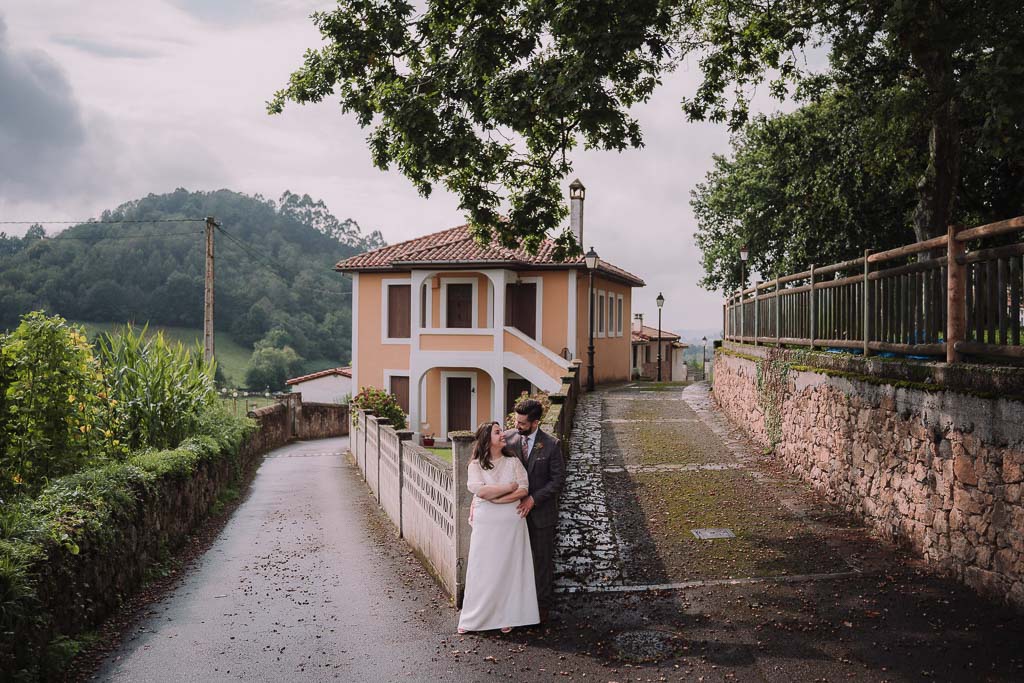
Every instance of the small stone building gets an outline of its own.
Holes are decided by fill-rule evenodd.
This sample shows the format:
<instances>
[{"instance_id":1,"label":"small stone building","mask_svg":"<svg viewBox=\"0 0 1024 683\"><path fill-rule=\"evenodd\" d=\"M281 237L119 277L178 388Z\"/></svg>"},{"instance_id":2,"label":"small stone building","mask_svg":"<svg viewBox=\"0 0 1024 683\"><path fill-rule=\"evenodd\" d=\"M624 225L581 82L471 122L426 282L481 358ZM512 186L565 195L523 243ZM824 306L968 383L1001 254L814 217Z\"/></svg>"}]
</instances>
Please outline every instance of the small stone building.
<instances>
[{"instance_id":1,"label":"small stone building","mask_svg":"<svg viewBox=\"0 0 1024 683\"><path fill-rule=\"evenodd\" d=\"M303 402L330 403L343 403L352 393L351 367L338 367L328 369L287 380L286 383L294 394L301 391Z\"/></svg>"}]
</instances>

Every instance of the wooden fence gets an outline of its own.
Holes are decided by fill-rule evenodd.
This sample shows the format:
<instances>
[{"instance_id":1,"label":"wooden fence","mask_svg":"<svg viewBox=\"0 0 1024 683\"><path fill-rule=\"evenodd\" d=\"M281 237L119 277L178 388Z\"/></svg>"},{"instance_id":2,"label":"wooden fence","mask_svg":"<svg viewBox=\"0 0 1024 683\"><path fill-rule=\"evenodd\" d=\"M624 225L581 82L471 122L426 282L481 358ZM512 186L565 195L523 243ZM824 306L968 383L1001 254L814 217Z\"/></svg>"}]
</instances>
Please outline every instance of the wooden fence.
<instances>
[{"instance_id":1,"label":"wooden fence","mask_svg":"<svg viewBox=\"0 0 1024 683\"><path fill-rule=\"evenodd\" d=\"M1024 216L964 230L951 226L947 235L881 252L865 251L863 257L758 283L729 297L724 306L725 340L747 343L858 349L867 354L885 352L942 357L948 362L962 361L964 354L1024 359L1021 337L1024 291L1024 242L985 247L981 241L1024 231Z\"/></svg>"}]
</instances>

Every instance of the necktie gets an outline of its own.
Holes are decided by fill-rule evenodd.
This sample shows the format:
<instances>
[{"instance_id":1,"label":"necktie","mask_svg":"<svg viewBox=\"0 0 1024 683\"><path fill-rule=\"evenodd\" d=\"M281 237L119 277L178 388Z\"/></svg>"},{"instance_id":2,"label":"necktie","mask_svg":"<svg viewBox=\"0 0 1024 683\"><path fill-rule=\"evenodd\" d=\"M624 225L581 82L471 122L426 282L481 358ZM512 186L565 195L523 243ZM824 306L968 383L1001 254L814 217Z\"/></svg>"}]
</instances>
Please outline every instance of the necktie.
<instances>
[{"instance_id":1,"label":"necktie","mask_svg":"<svg viewBox=\"0 0 1024 683\"><path fill-rule=\"evenodd\" d=\"M529 437L522 437L521 441L522 443L522 461L525 466L528 460L529 454Z\"/></svg>"}]
</instances>

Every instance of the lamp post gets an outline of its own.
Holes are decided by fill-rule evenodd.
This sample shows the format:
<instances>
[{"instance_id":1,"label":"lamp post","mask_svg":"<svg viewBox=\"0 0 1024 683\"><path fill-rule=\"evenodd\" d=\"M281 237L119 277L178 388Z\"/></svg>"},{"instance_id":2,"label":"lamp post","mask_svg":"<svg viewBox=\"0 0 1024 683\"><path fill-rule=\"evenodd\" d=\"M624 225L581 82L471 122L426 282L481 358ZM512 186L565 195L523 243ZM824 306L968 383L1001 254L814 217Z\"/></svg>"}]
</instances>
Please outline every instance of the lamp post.
<instances>
[{"instance_id":1,"label":"lamp post","mask_svg":"<svg viewBox=\"0 0 1024 683\"><path fill-rule=\"evenodd\" d=\"M665 300L662 294L660 292L656 300L658 311L658 329L657 380L659 383L662 379L662 371L661 367L662 361L662 335L661 331L662 319L662 308Z\"/></svg>"},{"instance_id":2,"label":"lamp post","mask_svg":"<svg viewBox=\"0 0 1024 683\"><path fill-rule=\"evenodd\" d=\"M702 340L703 347L702 348L702 371L703 379L707 381L706 364L706 349L707 337L703 335Z\"/></svg>"},{"instance_id":3,"label":"lamp post","mask_svg":"<svg viewBox=\"0 0 1024 683\"><path fill-rule=\"evenodd\" d=\"M747 245L745 244L740 247L739 253L741 261L741 293L744 288L745 290L746 278L746 265L749 255L749 251Z\"/></svg>"},{"instance_id":4,"label":"lamp post","mask_svg":"<svg viewBox=\"0 0 1024 683\"><path fill-rule=\"evenodd\" d=\"M591 247L585 256L585 261L589 276L589 317L588 371L587 386L587 390L591 392L594 390L594 304L593 281L593 273L599 262L599 258L595 250Z\"/></svg>"}]
</instances>

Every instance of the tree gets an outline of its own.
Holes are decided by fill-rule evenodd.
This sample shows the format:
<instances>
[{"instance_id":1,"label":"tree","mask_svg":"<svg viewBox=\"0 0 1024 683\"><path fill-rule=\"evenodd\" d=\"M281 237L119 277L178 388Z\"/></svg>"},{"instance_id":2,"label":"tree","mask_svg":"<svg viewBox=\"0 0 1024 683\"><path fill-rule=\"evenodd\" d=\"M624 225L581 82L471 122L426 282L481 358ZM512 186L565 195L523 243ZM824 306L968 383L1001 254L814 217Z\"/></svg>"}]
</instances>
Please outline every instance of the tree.
<instances>
[{"instance_id":1,"label":"tree","mask_svg":"<svg viewBox=\"0 0 1024 683\"><path fill-rule=\"evenodd\" d=\"M831 95L788 114L755 118L733 137L733 154L729 157L715 155L713 168L693 192L691 202L698 224L696 240L701 251L705 275L700 284L708 289L734 290L740 283L739 246L747 244L750 254L747 273L754 270L769 278L803 270L813 263L824 265L860 256L866 247L882 251L914 240L910 222L916 194L914 169L928 153L921 132L925 124L904 118L872 115L876 108L884 115L885 107L850 93ZM877 96L887 100L887 92Z\"/></svg>"},{"instance_id":2,"label":"tree","mask_svg":"<svg viewBox=\"0 0 1024 683\"><path fill-rule=\"evenodd\" d=\"M269 343L261 341L257 344L246 371L245 383L251 389L261 390L268 386L271 390L279 391L287 389L286 380L295 375L299 368L302 359L291 346L276 347Z\"/></svg>"},{"instance_id":3,"label":"tree","mask_svg":"<svg viewBox=\"0 0 1024 683\"><path fill-rule=\"evenodd\" d=\"M899 83L921 96L914 106L925 113L927 154L915 172L914 232L920 239L940 233L956 215L963 146L967 138L1010 159L1021 159L1024 104L1024 4L990 0L904 0L783 0L767 4L754 0L568 0L495 0L485 5L428 0L422 12L406 0L339 0L336 9L312 15L326 45L306 52L304 63L267 105L271 113L281 112L286 102L316 103L336 93L361 126L372 128L368 141L376 166L397 166L425 196L438 181L457 195L478 237L536 249L544 235L566 215L560 183L573 168L568 154L579 145L607 150L642 146L643 134L628 108L648 98L664 74L689 55L696 55L704 79L682 105L689 119L724 121L736 132L748 121L750 93L766 83L774 96L808 98L837 85L860 91L878 81ZM966 98L986 112L981 130L968 132L960 125ZM824 76L807 67L806 50L827 46L830 65ZM557 235L557 257L579 250L570 232Z\"/></svg>"}]
</instances>

